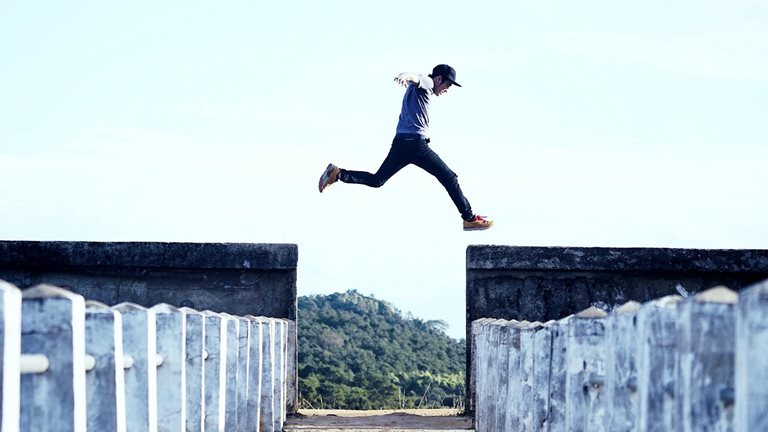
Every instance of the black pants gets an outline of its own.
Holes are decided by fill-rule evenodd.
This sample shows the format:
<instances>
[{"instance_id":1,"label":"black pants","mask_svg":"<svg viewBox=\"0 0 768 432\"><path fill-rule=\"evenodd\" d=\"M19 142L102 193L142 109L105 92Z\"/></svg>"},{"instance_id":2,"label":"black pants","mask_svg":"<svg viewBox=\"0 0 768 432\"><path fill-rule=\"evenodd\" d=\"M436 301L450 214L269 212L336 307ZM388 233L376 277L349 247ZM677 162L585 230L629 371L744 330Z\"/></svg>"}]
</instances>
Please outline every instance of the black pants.
<instances>
[{"instance_id":1,"label":"black pants","mask_svg":"<svg viewBox=\"0 0 768 432\"><path fill-rule=\"evenodd\" d=\"M382 186L390 178L400 170L409 164L413 164L423 169L434 176L443 185L459 211L463 219L470 220L474 216L469 203L462 192L455 174L429 146L429 139L414 135L397 135L394 139L389 153L375 174L362 171L340 170L339 180L346 183L361 184L377 188Z\"/></svg>"}]
</instances>

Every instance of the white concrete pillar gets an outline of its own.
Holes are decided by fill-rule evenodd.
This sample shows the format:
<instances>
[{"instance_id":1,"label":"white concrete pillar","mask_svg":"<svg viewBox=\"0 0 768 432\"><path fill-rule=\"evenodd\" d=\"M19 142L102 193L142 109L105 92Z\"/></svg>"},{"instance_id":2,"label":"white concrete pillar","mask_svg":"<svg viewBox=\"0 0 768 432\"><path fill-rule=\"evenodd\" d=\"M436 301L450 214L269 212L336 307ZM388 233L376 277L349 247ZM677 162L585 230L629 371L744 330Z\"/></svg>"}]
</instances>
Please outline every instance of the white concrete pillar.
<instances>
[{"instance_id":1,"label":"white concrete pillar","mask_svg":"<svg viewBox=\"0 0 768 432\"><path fill-rule=\"evenodd\" d=\"M203 432L203 427L205 408L204 402L205 384L205 376L204 372L205 358L204 344L205 340L205 327L203 314L196 310L187 307L183 307L178 310L185 315L186 336L185 341L185 363L186 413L186 432Z\"/></svg>"},{"instance_id":2,"label":"white concrete pillar","mask_svg":"<svg viewBox=\"0 0 768 432\"><path fill-rule=\"evenodd\" d=\"M738 300L738 293L724 287L715 287L688 298L678 306L677 337L678 358L676 372L676 407L677 417L680 421L676 426L676 430L687 432L710 431L732 431L734 423L735 335L736 304Z\"/></svg>"},{"instance_id":3,"label":"white concrete pillar","mask_svg":"<svg viewBox=\"0 0 768 432\"><path fill-rule=\"evenodd\" d=\"M298 411L298 381L297 348L297 337L296 322L292 320L286 320L286 364L285 368L286 372L286 413L294 413Z\"/></svg>"},{"instance_id":4,"label":"white concrete pillar","mask_svg":"<svg viewBox=\"0 0 768 432\"><path fill-rule=\"evenodd\" d=\"M112 309L120 313L122 322L123 360L125 386L126 414L127 430L131 432L157 432L157 360L156 337L156 323L155 316L153 311L136 304L126 302L113 306Z\"/></svg>"},{"instance_id":5,"label":"white concrete pillar","mask_svg":"<svg viewBox=\"0 0 768 432\"><path fill-rule=\"evenodd\" d=\"M504 401L500 405L500 409L503 410L504 418L504 422L496 426L503 430L521 430L522 426L522 413L523 409L522 402L521 355L521 329L530 323L527 321L520 321L512 320L502 325L501 330L509 339L509 345L506 351L506 359L500 359L505 363L501 363L500 370L503 374L506 366L507 384L506 392L501 391L498 397ZM493 401L495 396L492 394L488 397Z\"/></svg>"},{"instance_id":6,"label":"white concrete pillar","mask_svg":"<svg viewBox=\"0 0 768 432\"><path fill-rule=\"evenodd\" d=\"M86 395L87 429L92 431L103 430L126 432L126 413L123 342L122 337L122 317L119 311L111 309L106 305L95 301L86 301L85 323L86 327L85 338L86 353L95 359L94 368L86 372Z\"/></svg>"},{"instance_id":7,"label":"white concrete pillar","mask_svg":"<svg viewBox=\"0 0 768 432\"><path fill-rule=\"evenodd\" d=\"M491 432L490 424L496 421L490 419L491 407L491 402L489 396L489 369L488 362L490 357L492 357L489 345L490 322L495 321L487 318L482 318L472 322L471 326L472 340L471 354L472 358L472 382L471 387L474 392L474 407L475 411L474 422L474 427L477 432Z\"/></svg>"},{"instance_id":8,"label":"white concrete pillar","mask_svg":"<svg viewBox=\"0 0 768 432\"><path fill-rule=\"evenodd\" d=\"M286 349L287 337L286 333L287 325L287 320L279 319L272 319L275 329L274 345L275 361L274 367L275 371L274 378L274 391L275 395L274 404L274 431L282 432L283 427L286 417L286 382L287 378L286 371Z\"/></svg>"},{"instance_id":9,"label":"white concrete pillar","mask_svg":"<svg viewBox=\"0 0 768 432\"><path fill-rule=\"evenodd\" d=\"M636 418L638 430L652 432L652 431L665 432L675 430L675 420L679 415L675 410L675 391L676 335L677 307L682 297L675 295L660 298L643 304L637 314L638 342L638 413Z\"/></svg>"},{"instance_id":10,"label":"white concrete pillar","mask_svg":"<svg viewBox=\"0 0 768 432\"><path fill-rule=\"evenodd\" d=\"M227 336L226 320L216 313L207 310L203 311L205 343L204 349L206 353L204 371L205 376L204 389L204 404L205 408L204 419L204 428L206 432L221 432L225 431L226 403L226 378Z\"/></svg>"},{"instance_id":11,"label":"white concrete pillar","mask_svg":"<svg viewBox=\"0 0 768 432\"><path fill-rule=\"evenodd\" d=\"M521 424L520 431L531 431L535 430L534 418L535 402L534 362L535 352L535 335L541 328L542 323L538 322L533 322L520 329L520 377L521 393L519 409Z\"/></svg>"},{"instance_id":12,"label":"white concrete pillar","mask_svg":"<svg viewBox=\"0 0 768 432\"><path fill-rule=\"evenodd\" d=\"M0 404L0 432L16 432L19 427L20 364L21 342L21 323L22 295L20 290L15 286L0 280L0 389L2 393Z\"/></svg>"},{"instance_id":13,"label":"white concrete pillar","mask_svg":"<svg viewBox=\"0 0 768 432\"><path fill-rule=\"evenodd\" d=\"M164 303L156 305L151 308L155 315L156 321L157 351L163 362L157 367L157 396L158 432L175 432L184 431L186 423L187 412L186 399L186 318L184 313L175 307Z\"/></svg>"},{"instance_id":14,"label":"white concrete pillar","mask_svg":"<svg viewBox=\"0 0 768 432\"><path fill-rule=\"evenodd\" d=\"M275 423L274 399L275 393L274 385L275 383L275 346L274 342L275 336L275 332L273 320L265 317L249 317L255 322L260 323L261 335L261 378L258 384L259 406L259 431L273 432ZM250 395L255 394L250 391ZM254 368L250 369L255 372Z\"/></svg>"},{"instance_id":15,"label":"white concrete pillar","mask_svg":"<svg viewBox=\"0 0 768 432\"><path fill-rule=\"evenodd\" d=\"M86 428L85 353L85 301L82 296L48 285L39 285L22 291L21 351L23 355L37 354L47 357L48 370L38 373L26 373L21 376L20 418L21 430L30 431L84 432Z\"/></svg>"},{"instance_id":16,"label":"white concrete pillar","mask_svg":"<svg viewBox=\"0 0 768 432\"><path fill-rule=\"evenodd\" d=\"M533 380L532 430L537 431L544 431L548 430L549 424L548 418L551 381L551 367L553 351L552 338L553 328L556 324L555 321L548 321L540 326L536 331L534 337Z\"/></svg>"},{"instance_id":17,"label":"white concrete pillar","mask_svg":"<svg viewBox=\"0 0 768 432\"><path fill-rule=\"evenodd\" d=\"M250 337L249 320L242 317L236 317L238 325L238 362L236 379L237 385L237 420L238 430L253 430L247 427L254 424L248 422L248 396L249 372L251 367L249 363L250 359Z\"/></svg>"},{"instance_id":18,"label":"white concrete pillar","mask_svg":"<svg viewBox=\"0 0 768 432\"><path fill-rule=\"evenodd\" d=\"M239 334L239 319L231 315L225 313L221 313L222 321L226 331L226 356L221 360L225 363L224 394L225 403L224 424L224 430L227 432L237 432L238 418L238 376Z\"/></svg>"},{"instance_id":19,"label":"white concrete pillar","mask_svg":"<svg viewBox=\"0 0 768 432\"><path fill-rule=\"evenodd\" d=\"M567 342L570 324L574 316L570 315L555 322L552 326L552 352L550 372L550 381L549 404L546 423L547 431L566 431L566 425L567 410L566 395L567 367Z\"/></svg>"},{"instance_id":20,"label":"white concrete pillar","mask_svg":"<svg viewBox=\"0 0 768 432\"><path fill-rule=\"evenodd\" d=\"M485 359L480 360L484 363L485 372L484 375L486 380L484 401L488 417L486 423L488 430L498 430L505 420L505 412L509 401L505 399L506 393L506 388L509 377L505 374L506 360L508 357L502 339L502 327L506 325L508 321L501 319L497 319L488 322L485 329L486 336L485 341L487 343L486 350L488 354Z\"/></svg>"},{"instance_id":21,"label":"white concrete pillar","mask_svg":"<svg viewBox=\"0 0 768 432\"><path fill-rule=\"evenodd\" d=\"M575 315L570 321L567 343L567 361L566 394L567 400L566 429L570 431L604 431L605 399L603 386L605 373L605 324L607 313L595 307L591 307Z\"/></svg>"},{"instance_id":22,"label":"white concrete pillar","mask_svg":"<svg viewBox=\"0 0 768 432\"><path fill-rule=\"evenodd\" d=\"M260 423L263 413L261 395L263 358L264 348L264 337L262 324L260 320L255 317L249 316L245 316L249 326L248 335L249 341L248 364L247 397L246 396L247 405L246 430L256 430L260 427Z\"/></svg>"},{"instance_id":23,"label":"white concrete pillar","mask_svg":"<svg viewBox=\"0 0 768 432\"><path fill-rule=\"evenodd\" d=\"M736 317L736 343L735 410L735 431L740 432L747 432L768 430L768 416L766 412L768 405L768 347L768 280L740 291Z\"/></svg>"},{"instance_id":24,"label":"white concrete pillar","mask_svg":"<svg viewBox=\"0 0 768 432\"><path fill-rule=\"evenodd\" d=\"M637 314L641 306L639 302L631 301L616 308L607 318L606 373L605 391L607 407L606 430L614 432L627 432L634 431L636 426L637 399L637 359L638 345Z\"/></svg>"}]
</instances>

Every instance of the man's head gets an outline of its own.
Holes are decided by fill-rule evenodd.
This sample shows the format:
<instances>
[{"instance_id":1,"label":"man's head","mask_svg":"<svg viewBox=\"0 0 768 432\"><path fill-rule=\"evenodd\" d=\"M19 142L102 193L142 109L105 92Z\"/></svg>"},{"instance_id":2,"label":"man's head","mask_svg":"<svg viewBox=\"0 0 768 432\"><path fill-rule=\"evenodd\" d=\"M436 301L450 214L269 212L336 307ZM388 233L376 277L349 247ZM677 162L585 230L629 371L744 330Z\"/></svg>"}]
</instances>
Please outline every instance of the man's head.
<instances>
[{"instance_id":1,"label":"man's head","mask_svg":"<svg viewBox=\"0 0 768 432\"><path fill-rule=\"evenodd\" d=\"M433 68L433 72L428 76L433 79L434 84L433 93L438 96L446 91L451 85L462 86L456 82L456 70L447 64L439 64Z\"/></svg>"}]
</instances>

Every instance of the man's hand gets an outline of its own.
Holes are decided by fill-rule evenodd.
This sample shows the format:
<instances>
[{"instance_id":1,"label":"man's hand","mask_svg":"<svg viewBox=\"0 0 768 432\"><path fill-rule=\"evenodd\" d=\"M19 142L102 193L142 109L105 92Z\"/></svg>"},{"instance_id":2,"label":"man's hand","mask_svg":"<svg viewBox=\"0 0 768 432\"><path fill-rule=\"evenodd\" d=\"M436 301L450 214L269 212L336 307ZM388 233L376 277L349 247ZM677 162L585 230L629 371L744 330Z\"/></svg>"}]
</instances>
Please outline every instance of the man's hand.
<instances>
[{"instance_id":1,"label":"man's hand","mask_svg":"<svg viewBox=\"0 0 768 432\"><path fill-rule=\"evenodd\" d=\"M394 81L399 84L406 87L411 83L418 83L419 81L418 75L411 73L404 72L395 77Z\"/></svg>"}]
</instances>

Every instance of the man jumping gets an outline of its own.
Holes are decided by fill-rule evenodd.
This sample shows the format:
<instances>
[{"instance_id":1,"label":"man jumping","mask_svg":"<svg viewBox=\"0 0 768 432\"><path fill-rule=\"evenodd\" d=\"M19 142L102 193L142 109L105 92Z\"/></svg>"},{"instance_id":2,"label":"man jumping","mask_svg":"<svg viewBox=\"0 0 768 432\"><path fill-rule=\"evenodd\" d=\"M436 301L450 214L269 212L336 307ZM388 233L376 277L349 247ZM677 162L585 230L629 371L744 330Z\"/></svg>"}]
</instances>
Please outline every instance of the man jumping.
<instances>
[{"instance_id":1,"label":"man jumping","mask_svg":"<svg viewBox=\"0 0 768 432\"><path fill-rule=\"evenodd\" d=\"M456 81L456 71L445 63L434 67L431 74L426 76L413 73L401 73L395 78L395 82L407 87L404 97L395 136L388 154L376 173L342 169L330 163L321 176L319 182L319 192L323 192L325 188L339 180L345 183L360 184L378 188L405 166L413 164L423 169L435 177L444 187L456 206L462 217L464 230L484 230L493 226L493 222L482 216L474 214L458 183L457 176L429 146L430 140L428 136L430 95L441 96L453 85L461 87Z\"/></svg>"}]
</instances>

